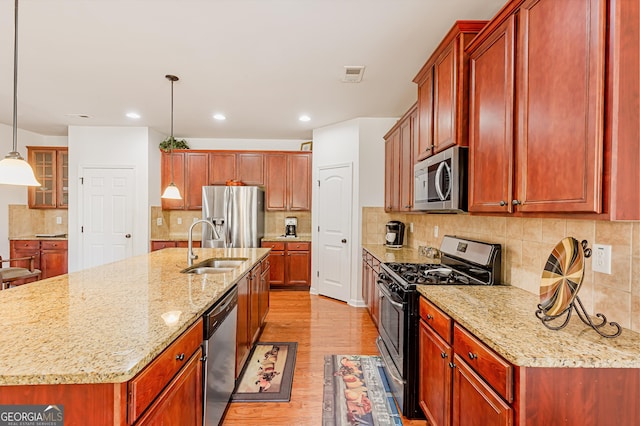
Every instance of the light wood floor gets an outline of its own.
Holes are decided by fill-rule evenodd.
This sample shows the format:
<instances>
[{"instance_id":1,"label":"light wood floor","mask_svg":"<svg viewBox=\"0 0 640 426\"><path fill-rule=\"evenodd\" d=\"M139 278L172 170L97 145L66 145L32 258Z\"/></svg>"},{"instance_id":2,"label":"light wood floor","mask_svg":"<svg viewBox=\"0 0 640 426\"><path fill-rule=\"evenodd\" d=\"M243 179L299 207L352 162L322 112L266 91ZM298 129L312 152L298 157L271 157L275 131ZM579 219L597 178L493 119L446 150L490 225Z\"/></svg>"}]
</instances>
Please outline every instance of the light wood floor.
<instances>
[{"instance_id":1,"label":"light wood floor","mask_svg":"<svg viewBox=\"0 0 640 426\"><path fill-rule=\"evenodd\" d=\"M223 421L222 425L258 425L262 426L281 425L322 425L323 364L325 355L342 354L378 355L375 343L377 331L365 308L353 308L342 302L320 296L315 296L303 291L272 291L270 297L270 309L260 341L297 341L298 346L291 398L289 403L231 403ZM411 421L403 418L404 425L426 425L425 421Z\"/></svg>"}]
</instances>

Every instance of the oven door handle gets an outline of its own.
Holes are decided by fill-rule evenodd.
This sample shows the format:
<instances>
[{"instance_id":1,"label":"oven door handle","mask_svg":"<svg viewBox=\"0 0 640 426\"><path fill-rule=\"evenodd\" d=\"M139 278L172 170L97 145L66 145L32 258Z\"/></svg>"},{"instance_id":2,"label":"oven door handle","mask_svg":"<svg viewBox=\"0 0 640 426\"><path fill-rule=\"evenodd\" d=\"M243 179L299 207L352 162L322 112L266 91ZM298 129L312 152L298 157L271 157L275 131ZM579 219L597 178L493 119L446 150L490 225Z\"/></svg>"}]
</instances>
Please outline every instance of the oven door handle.
<instances>
[{"instance_id":1,"label":"oven door handle","mask_svg":"<svg viewBox=\"0 0 640 426\"><path fill-rule=\"evenodd\" d=\"M386 370L392 378L395 381L403 385L406 382L401 378L397 377L394 373L394 365L391 360L390 361L386 355L386 350L381 346L384 346L383 340L379 336L376 342L376 346L377 346L383 362L387 366Z\"/></svg>"},{"instance_id":2,"label":"oven door handle","mask_svg":"<svg viewBox=\"0 0 640 426\"><path fill-rule=\"evenodd\" d=\"M381 292L388 300L390 304L398 308L399 309L404 309L404 307L402 303L395 302L392 298L391 294L387 291L385 287L381 285L381 281L377 281L376 284L378 288Z\"/></svg>"}]
</instances>

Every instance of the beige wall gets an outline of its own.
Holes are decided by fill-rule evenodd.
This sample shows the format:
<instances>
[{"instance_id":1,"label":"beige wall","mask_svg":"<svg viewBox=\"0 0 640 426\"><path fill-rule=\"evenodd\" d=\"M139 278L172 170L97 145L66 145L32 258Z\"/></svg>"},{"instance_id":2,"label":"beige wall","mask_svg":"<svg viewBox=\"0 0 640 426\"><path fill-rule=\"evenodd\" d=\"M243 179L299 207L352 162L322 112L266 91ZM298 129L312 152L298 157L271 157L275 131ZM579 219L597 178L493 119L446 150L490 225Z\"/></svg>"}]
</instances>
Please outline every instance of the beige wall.
<instances>
[{"instance_id":1,"label":"beige wall","mask_svg":"<svg viewBox=\"0 0 640 426\"><path fill-rule=\"evenodd\" d=\"M27 238L32 237L36 234L57 234L68 233L68 213L67 209L29 209L27 205L9 205L8 234L9 239L16 238ZM60 218L61 223L57 224L57 218Z\"/></svg>"},{"instance_id":2,"label":"beige wall","mask_svg":"<svg viewBox=\"0 0 640 426\"><path fill-rule=\"evenodd\" d=\"M467 214L386 214L383 208L363 208L363 244L382 244L384 240L385 225L388 220L400 220L406 224L407 234L406 245L416 248L420 245L439 247L443 235L447 234L501 244L503 248L503 281L538 295L541 274L545 263L554 246L564 237L571 236L581 241L586 239L590 247L595 243L612 245L612 275L604 274L591 271L591 259L586 260L584 277L579 296L589 313L603 313L609 321L616 321L624 327L640 332L640 222L616 222L585 220L471 216ZM414 233L409 232L409 223L413 223ZM438 227L438 237L434 237L434 226ZM532 306L531 311L532 316L537 308Z\"/></svg>"}]
</instances>

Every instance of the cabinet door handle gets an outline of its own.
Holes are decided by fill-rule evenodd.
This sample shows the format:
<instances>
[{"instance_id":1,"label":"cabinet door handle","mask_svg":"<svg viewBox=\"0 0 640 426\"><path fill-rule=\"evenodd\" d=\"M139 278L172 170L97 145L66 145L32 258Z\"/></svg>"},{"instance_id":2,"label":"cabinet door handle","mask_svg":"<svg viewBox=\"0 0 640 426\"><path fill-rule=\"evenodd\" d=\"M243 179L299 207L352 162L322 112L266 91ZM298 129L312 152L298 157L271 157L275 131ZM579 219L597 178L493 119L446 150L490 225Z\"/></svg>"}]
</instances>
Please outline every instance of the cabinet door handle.
<instances>
[{"instance_id":1,"label":"cabinet door handle","mask_svg":"<svg viewBox=\"0 0 640 426\"><path fill-rule=\"evenodd\" d=\"M456 366L453 362L449 362L449 367L451 368L455 368Z\"/></svg>"},{"instance_id":2,"label":"cabinet door handle","mask_svg":"<svg viewBox=\"0 0 640 426\"><path fill-rule=\"evenodd\" d=\"M478 355L471 352L470 353L469 351L468 356L471 360L479 358L478 357Z\"/></svg>"},{"instance_id":3,"label":"cabinet door handle","mask_svg":"<svg viewBox=\"0 0 640 426\"><path fill-rule=\"evenodd\" d=\"M443 353L442 351L441 356L444 360L445 357L446 359L448 355L444 352Z\"/></svg>"},{"instance_id":4,"label":"cabinet door handle","mask_svg":"<svg viewBox=\"0 0 640 426\"><path fill-rule=\"evenodd\" d=\"M183 361L185 357L185 355L186 354L182 353L178 355L176 355L176 360Z\"/></svg>"},{"instance_id":5,"label":"cabinet door handle","mask_svg":"<svg viewBox=\"0 0 640 426\"><path fill-rule=\"evenodd\" d=\"M503 200L501 200L499 204L501 206L505 206L506 204L507 203Z\"/></svg>"},{"instance_id":6,"label":"cabinet door handle","mask_svg":"<svg viewBox=\"0 0 640 426\"><path fill-rule=\"evenodd\" d=\"M517 205L521 205L522 203L521 201L517 200L513 200L512 203L512 205L517 206Z\"/></svg>"},{"instance_id":7,"label":"cabinet door handle","mask_svg":"<svg viewBox=\"0 0 640 426\"><path fill-rule=\"evenodd\" d=\"M427 320L429 320L433 319L433 316L431 314L427 314Z\"/></svg>"}]
</instances>

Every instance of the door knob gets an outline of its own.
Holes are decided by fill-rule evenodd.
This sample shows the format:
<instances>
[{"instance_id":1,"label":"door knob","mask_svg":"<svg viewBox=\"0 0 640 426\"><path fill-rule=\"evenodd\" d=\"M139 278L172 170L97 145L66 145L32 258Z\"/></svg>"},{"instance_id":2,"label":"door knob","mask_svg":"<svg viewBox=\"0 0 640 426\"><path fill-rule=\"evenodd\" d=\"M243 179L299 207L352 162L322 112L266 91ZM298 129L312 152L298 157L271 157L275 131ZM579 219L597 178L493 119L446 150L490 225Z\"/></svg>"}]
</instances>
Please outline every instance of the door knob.
<instances>
[{"instance_id":1,"label":"door knob","mask_svg":"<svg viewBox=\"0 0 640 426\"><path fill-rule=\"evenodd\" d=\"M126 233L125 238L131 238L131 234L127 234Z\"/></svg>"},{"instance_id":2,"label":"door knob","mask_svg":"<svg viewBox=\"0 0 640 426\"><path fill-rule=\"evenodd\" d=\"M347 239L342 239L341 242L343 243L347 243Z\"/></svg>"}]
</instances>

